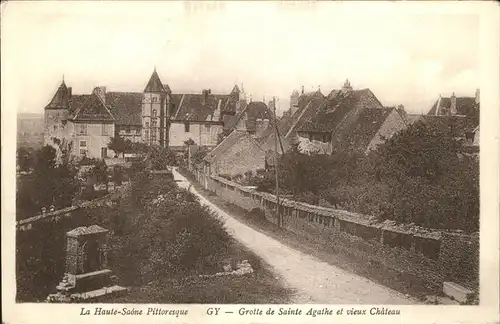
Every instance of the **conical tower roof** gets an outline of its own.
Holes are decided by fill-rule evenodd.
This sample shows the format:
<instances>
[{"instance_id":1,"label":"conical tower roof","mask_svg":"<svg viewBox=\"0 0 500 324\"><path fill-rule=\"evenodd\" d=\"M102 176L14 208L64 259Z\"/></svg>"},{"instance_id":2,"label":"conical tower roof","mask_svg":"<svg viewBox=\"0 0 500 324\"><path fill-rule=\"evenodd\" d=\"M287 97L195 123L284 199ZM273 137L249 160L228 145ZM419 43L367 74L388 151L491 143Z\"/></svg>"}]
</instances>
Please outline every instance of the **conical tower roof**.
<instances>
[{"instance_id":1,"label":"conical tower roof","mask_svg":"<svg viewBox=\"0 0 500 324\"><path fill-rule=\"evenodd\" d=\"M51 101L45 108L46 109L68 109L69 107L69 101L70 101L68 88L67 87L63 81L56 92Z\"/></svg>"},{"instance_id":2,"label":"conical tower roof","mask_svg":"<svg viewBox=\"0 0 500 324\"><path fill-rule=\"evenodd\" d=\"M163 85L155 69L152 75L151 76L149 81L145 89L144 88L144 92L165 92L164 86Z\"/></svg>"},{"instance_id":3,"label":"conical tower roof","mask_svg":"<svg viewBox=\"0 0 500 324\"><path fill-rule=\"evenodd\" d=\"M237 93L239 94L241 92L237 85L235 85L232 90L231 93Z\"/></svg>"}]
</instances>

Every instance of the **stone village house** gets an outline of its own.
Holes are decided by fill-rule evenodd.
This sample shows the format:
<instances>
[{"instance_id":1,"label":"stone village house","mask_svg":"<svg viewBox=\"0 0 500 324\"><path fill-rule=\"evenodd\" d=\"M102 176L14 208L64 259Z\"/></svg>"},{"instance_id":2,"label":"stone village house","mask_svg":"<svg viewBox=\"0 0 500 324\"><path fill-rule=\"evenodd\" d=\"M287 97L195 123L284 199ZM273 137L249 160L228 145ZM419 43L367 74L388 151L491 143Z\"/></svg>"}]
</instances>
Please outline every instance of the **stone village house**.
<instances>
[{"instance_id":1,"label":"stone village house","mask_svg":"<svg viewBox=\"0 0 500 324\"><path fill-rule=\"evenodd\" d=\"M299 150L305 153L331 154L336 151L345 150L355 150L366 153L408 125L405 116L403 107L384 107L370 89L354 90L347 80L341 90L334 90L326 97L319 91L304 93L303 88L301 94L297 91L292 92L290 108L279 121L278 128L281 139L281 143L285 152L294 145L298 145ZM273 149L275 136L272 132L262 143L263 148L268 151Z\"/></svg>"},{"instance_id":2,"label":"stone village house","mask_svg":"<svg viewBox=\"0 0 500 324\"><path fill-rule=\"evenodd\" d=\"M260 145L258 140L267 135L272 128L271 122L272 118L272 113L264 102L254 101L247 103L243 101L238 106L237 113L228 126L229 135L222 140L220 144L205 157L203 161L203 169L205 174L216 175L224 174L230 176L243 175L248 172L256 173L256 171L265 169L266 165L266 153Z\"/></svg>"},{"instance_id":3,"label":"stone village house","mask_svg":"<svg viewBox=\"0 0 500 324\"><path fill-rule=\"evenodd\" d=\"M465 139L466 145L478 147L479 143L479 131L480 99L480 90L477 89L474 97L456 97L454 92L451 97L443 97L440 95L423 120L424 122L438 124L442 127L452 127L458 138L459 137Z\"/></svg>"},{"instance_id":4,"label":"stone village house","mask_svg":"<svg viewBox=\"0 0 500 324\"><path fill-rule=\"evenodd\" d=\"M143 92L107 92L105 87L96 87L91 94L72 94L72 87L67 87L63 80L49 104L45 107L44 122L44 144L54 145L58 142L72 143L71 154L97 158L111 158L115 154L106 147L112 136L120 136L133 142L141 142L150 145L158 145L176 150L185 150L185 140L191 139L198 145L212 148L216 146L218 138L224 127L235 116L241 92L236 85L229 94L212 94L209 89L203 90L201 94L173 94L168 84L163 84L155 70L152 74Z\"/></svg>"}]
</instances>

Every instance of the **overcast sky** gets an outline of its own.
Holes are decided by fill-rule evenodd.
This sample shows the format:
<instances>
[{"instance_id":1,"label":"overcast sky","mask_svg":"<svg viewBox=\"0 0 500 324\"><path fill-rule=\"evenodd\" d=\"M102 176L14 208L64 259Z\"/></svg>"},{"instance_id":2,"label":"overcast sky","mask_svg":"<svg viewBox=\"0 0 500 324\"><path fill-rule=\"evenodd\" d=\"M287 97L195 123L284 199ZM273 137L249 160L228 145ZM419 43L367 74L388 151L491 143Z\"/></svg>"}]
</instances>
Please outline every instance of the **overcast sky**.
<instances>
[{"instance_id":1,"label":"overcast sky","mask_svg":"<svg viewBox=\"0 0 500 324\"><path fill-rule=\"evenodd\" d=\"M4 55L9 58L9 68L17 75L13 81L21 92L19 112L42 112L59 85L64 74L67 86L73 86L73 93L89 93L95 85L107 86L108 91L142 91L155 66L163 82L169 84L173 92L200 92L204 88L211 88L212 92L228 93L234 85L243 83L246 92L252 94L253 100L270 100L273 95L279 97L280 110L288 109L290 93L303 85L308 92L320 87L324 94L341 86L347 77L354 88L370 88L384 105L404 104L408 111L415 113L427 112L440 93L449 97L453 91L458 95L473 95L479 84L479 19L476 15L427 13L403 10L401 6L387 4L373 7L336 3L261 3L243 2L168 3L158 2L137 4L133 2L94 3L36 3L10 2L3 10L2 42L6 44Z\"/></svg>"}]
</instances>

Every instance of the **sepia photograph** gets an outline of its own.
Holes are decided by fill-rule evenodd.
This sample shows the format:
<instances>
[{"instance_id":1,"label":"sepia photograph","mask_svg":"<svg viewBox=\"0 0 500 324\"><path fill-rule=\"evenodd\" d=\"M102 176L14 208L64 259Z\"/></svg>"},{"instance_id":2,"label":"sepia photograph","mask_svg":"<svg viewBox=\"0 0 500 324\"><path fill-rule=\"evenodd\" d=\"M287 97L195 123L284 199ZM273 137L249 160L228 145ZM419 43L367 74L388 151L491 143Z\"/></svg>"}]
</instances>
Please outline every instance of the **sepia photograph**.
<instances>
[{"instance_id":1,"label":"sepia photograph","mask_svg":"<svg viewBox=\"0 0 500 324\"><path fill-rule=\"evenodd\" d=\"M350 4L309 1L253 1L105 2L2 2L2 52L14 106L2 101L2 128L13 127L15 134L1 139L15 146L15 179L6 190L12 199L12 215L2 206L2 219L12 219L12 248L2 243L2 253L11 253L14 304L82 304L73 315L187 315L188 308L172 308L177 304L237 305L235 316L264 315L265 310L251 305L278 304L274 315L339 315L338 310L323 305L354 305L341 310L348 315L401 315L401 306L478 306L482 304L483 270L491 274L498 270L498 228L488 263L479 263L485 252L482 239L484 222L499 215L483 216L482 161L490 150L480 138L481 120L498 117L499 103L491 99L485 106L482 95L493 87L485 90L481 32L484 21L476 11L430 12L380 6L364 11ZM484 130L489 144L498 130ZM210 308L202 314L218 315L220 308ZM291 306L308 303L302 311ZM2 97L7 92L2 79ZM498 274L490 283L498 285Z\"/></svg>"}]
</instances>

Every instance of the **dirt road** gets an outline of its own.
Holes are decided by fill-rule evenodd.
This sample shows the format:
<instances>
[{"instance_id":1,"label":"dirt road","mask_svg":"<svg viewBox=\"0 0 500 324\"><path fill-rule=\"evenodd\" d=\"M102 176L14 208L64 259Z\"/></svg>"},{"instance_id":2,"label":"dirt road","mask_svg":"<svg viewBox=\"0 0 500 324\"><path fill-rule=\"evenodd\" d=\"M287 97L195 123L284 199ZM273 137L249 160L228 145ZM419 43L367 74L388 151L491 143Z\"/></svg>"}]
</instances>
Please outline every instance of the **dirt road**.
<instances>
[{"instance_id":1,"label":"dirt road","mask_svg":"<svg viewBox=\"0 0 500 324\"><path fill-rule=\"evenodd\" d=\"M208 206L224 220L228 231L232 236L254 252L273 268L278 277L282 278L286 284L294 288L297 292L294 303L346 304L384 304L389 305L418 304L418 301L406 297L402 294L364 278L348 272L318 259L295 250L243 224L201 196L192 186L191 191L199 197L201 203ZM174 177L180 187L188 188L190 184L187 179L174 170Z\"/></svg>"}]
</instances>

